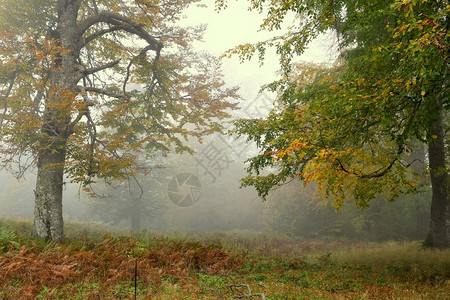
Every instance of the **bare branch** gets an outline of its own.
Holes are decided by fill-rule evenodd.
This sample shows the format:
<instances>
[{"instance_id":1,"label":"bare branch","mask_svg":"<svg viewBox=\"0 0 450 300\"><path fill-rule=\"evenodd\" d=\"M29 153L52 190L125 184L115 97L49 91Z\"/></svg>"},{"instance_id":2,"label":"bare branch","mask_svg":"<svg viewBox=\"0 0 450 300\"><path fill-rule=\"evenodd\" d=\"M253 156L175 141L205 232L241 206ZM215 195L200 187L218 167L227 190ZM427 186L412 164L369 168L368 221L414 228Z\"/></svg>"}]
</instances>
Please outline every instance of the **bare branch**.
<instances>
[{"instance_id":1,"label":"bare branch","mask_svg":"<svg viewBox=\"0 0 450 300\"><path fill-rule=\"evenodd\" d=\"M93 26L99 23L106 23L113 26L108 29L101 30L89 36L85 39L85 43L89 42L98 37L110 32L114 32L119 30L123 30L137 36L146 41L148 45L140 51L140 53L132 59L128 65L126 74L122 89L125 96L126 94L126 88L130 75L130 70L134 60L141 57L145 57L148 51L152 50L156 52L155 57L153 61L155 70L156 63L159 59L161 49L163 48L163 44L141 27L143 26L135 22L124 16L103 11L98 14L87 19L79 25L79 31L81 35ZM99 93L117 98L119 95L112 95L112 94L99 91ZM91 70L96 71L95 68Z\"/></svg>"},{"instance_id":2,"label":"bare branch","mask_svg":"<svg viewBox=\"0 0 450 300\"><path fill-rule=\"evenodd\" d=\"M93 40L102 36L108 33L109 33L121 30L127 28L125 27L130 27L130 25L120 25L116 26L113 26L107 29L104 29L96 32L90 35L84 39L84 43L87 44Z\"/></svg>"},{"instance_id":3,"label":"bare branch","mask_svg":"<svg viewBox=\"0 0 450 300\"><path fill-rule=\"evenodd\" d=\"M87 125L93 130L91 131L90 129L89 137L90 135L90 140L88 141L89 147L89 158L88 175L91 176L92 174L92 164L94 156L95 146L95 145L97 141L97 133L96 126L90 114L90 110L87 110L86 116L88 120Z\"/></svg>"},{"instance_id":4,"label":"bare branch","mask_svg":"<svg viewBox=\"0 0 450 300\"><path fill-rule=\"evenodd\" d=\"M111 68L118 64L121 60L122 59L117 59L119 60L116 60L98 67L91 68L87 69L83 72L83 75L89 75L106 69Z\"/></svg>"},{"instance_id":5,"label":"bare branch","mask_svg":"<svg viewBox=\"0 0 450 300\"><path fill-rule=\"evenodd\" d=\"M142 49L140 53L131 60L130 61L127 67L126 77L125 77L122 89L124 94L126 93L126 88L130 75L131 67L134 61L135 60L141 57L145 57L146 53L151 50L152 50L152 46L150 45L149 45ZM159 51L158 51L155 58L155 62L159 59L159 55L160 55ZM156 71L155 66L154 64L153 70Z\"/></svg>"},{"instance_id":6,"label":"bare branch","mask_svg":"<svg viewBox=\"0 0 450 300\"><path fill-rule=\"evenodd\" d=\"M106 23L112 25L116 27L120 26L125 31L138 36L147 42L151 46L151 50L153 50L159 53L163 46L161 42L144 30L140 24L134 22L127 17L112 13L103 11L96 15L89 18L82 22L79 26L79 34L81 35L93 26L99 23Z\"/></svg>"}]
</instances>

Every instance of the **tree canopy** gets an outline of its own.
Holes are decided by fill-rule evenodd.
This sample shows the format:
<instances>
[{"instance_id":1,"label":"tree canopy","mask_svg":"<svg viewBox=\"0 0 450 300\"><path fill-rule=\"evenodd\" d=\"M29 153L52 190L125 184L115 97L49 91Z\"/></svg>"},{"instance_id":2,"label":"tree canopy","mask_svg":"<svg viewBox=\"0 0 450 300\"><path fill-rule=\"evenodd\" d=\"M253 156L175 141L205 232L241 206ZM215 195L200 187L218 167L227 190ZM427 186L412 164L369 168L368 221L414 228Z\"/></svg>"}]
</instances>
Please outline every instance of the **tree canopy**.
<instances>
[{"instance_id":1,"label":"tree canopy","mask_svg":"<svg viewBox=\"0 0 450 300\"><path fill-rule=\"evenodd\" d=\"M225 109L233 106L226 99L235 96L235 89L224 89L218 62L206 54L195 53L190 44L201 36L202 28L182 28L175 25L182 16L182 12L192 1L80 1L75 34L79 37L77 49L66 49L61 43L61 37L53 36L63 16L56 15L62 1L2 1L1 30L2 118L1 132L3 137L2 150L5 162L24 163L23 157L32 156L46 145L42 144L48 135L43 129L48 121L45 112L50 108L61 115L53 117L68 120L59 129L68 137L66 170L74 180L88 183L92 176L111 178L119 177L128 168L132 168L135 151L158 149L166 151L171 143L179 150L186 150L182 144L182 136L192 135L196 137L218 128L212 117L226 117ZM59 91L51 81L51 75L61 69L58 57L71 54L76 55L77 85ZM51 99L53 93L58 93L58 101Z\"/></svg>"},{"instance_id":2,"label":"tree canopy","mask_svg":"<svg viewBox=\"0 0 450 300\"><path fill-rule=\"evenodd\" d=\"M417 173L410 169L406 158L416 140L428 144L428 159L433 189L432 214L428 244L432 246L450 247L448 221L450 217L449 202L448 150L449 68L449 18L450 6L447 1L408 0L396 1L251 1L249 8L266 15L260 29L272 31L281 28L288 16L295 15L295 20L285 35L255 44L240 45L228 51L224 56L237 55L244 59L257 55L262 61L267 47L275 47L283 70L282 79L264 87L278 92L277 107L267 119L253 119L241 120L236 123L236 132L256 142L261 152L249 160L248 176L241 181L244 186L254 185L261 197L266 197L271 189L294 178L299 178L305 183L316 181L335 201L338 208L345 199L353 199L357 205L364 207L379 194L386 194L394 198L400 194L414 192L418 188ZM315 65L293 62L294 55L302 54L309 43L320 33L334 33L341 57L332 65ZM215 1L219 9L227 5L225 1ZM273 167L267 173L266 167Z\"/></svg>"},{"instance_id":3,"label":"tree canopy","mask_svg":"<svg viewBox=\"0 0 450 300\"><path fill-rule=\"evenodd\" d=\"M237 97L235 88L225 88L218 61L205 53L196 53L191 46L193 41L200 39L204 28L181 27L177 25L185 9L197 0L120 0L114 1L92 0L40 0L36 1L2 0L0 12L0 106L0 132L2 139L0 150L4 167L18 166L19 176L31 165L38 165L38 179L36 188L35 231L36 236L54 239L62 238L61 194L64 174L73 181L87 185L99 178L112 180L135 174L139 171L135 158L138 153L159 150L190 151L183 144L183 139L189 136L199 137L220 129L219 119L225 118L234 106L228 99Z\"/></svg>"}]
</instances>

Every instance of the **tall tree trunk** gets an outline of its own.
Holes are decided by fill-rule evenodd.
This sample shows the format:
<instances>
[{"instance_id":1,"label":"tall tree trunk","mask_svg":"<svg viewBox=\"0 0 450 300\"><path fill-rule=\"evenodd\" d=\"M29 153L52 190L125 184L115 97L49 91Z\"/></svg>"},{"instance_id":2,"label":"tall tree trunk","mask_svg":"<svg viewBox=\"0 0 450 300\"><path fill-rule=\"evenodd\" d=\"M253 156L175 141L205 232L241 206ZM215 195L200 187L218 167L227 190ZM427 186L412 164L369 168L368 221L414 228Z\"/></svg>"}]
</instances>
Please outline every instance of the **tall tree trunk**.
<instances>
[{"instance_id":1,"label":"tall tree trunk","mask_svg":"<svg viewBox=\"0 0 450 300\"><path fill-rule=\"evenodd\" d=\"M60 241L63 237L62 197L65 154L65 143L59 143L50 149L43 150L39 153L38 170L35 194L34 225L33 232L33 236L47 240Z\"/></svg>"},{"instance_id":2,"label":"tall tree trunk","mask_svg":"<svg viewBox=\"0 0 450 300\"><path fill-rule=\"evenodd\" d=\"M80 77L80 70L77 65L81 41L81 36L77 31L77 18L81 0L58 0L58 24L55 30L49 31L49 37L53 38L66 51L54 56L54 67L50 73L51 88L45 105L44 122L41 132L40 149L38 155L38 172L36 184L33 234L35 237L57 241L63 238L62 194L67 140L71 133L71 119L70 106L74 99L76 87Z\"/></svg>"},{"instance_id":3,"label":"tall tree trunk","mask_svg":"<svg viewBox=\"0 0 450 300\"><path fill-rule=\"evenodd\" d=\"M443 119L443 109L442 104L437 102L434 108L434 112L438 112L431 127L431 132L432 138L428 145L429 164L430 170L432 190L431 217L430 226L428 236L425 242L426 246L438 248L450 248L450 190L450 186L448 172L446 168L445 141Z\"/></svg>"},{"instance_id":4,"label":"tall tree trunk","mask_svg":"<svg viewBox=\"0 0 450 300\"><path fill-rule=\"evenodd\" d=\"M410 169L419 176L419 181L421 185L426 186L430 186L430 178L428 174L425 174L426 166L426 145L418 140L413 140L411 146L412 150L408 158L408 163L410 163ZM427 208L429 200L427 196L426 198L421 197L415 200L415 209L416 227L413 233L411 230L412 237L422 239L426 237L429 229L430 217L429 213Z\"/></svg>"}]
</instances>

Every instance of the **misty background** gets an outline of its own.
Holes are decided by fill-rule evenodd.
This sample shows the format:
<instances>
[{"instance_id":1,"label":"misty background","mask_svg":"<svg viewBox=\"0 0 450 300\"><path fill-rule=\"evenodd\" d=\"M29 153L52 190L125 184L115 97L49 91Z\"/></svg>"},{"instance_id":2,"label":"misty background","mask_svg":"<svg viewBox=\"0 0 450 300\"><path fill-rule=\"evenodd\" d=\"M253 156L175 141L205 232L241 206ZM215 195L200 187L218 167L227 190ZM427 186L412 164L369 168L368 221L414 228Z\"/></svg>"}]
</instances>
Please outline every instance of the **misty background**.
<instances>
[{"instance_id":1,"label":"misty background","mask_svg":"<svg viewBox=\"0 0 450 300\"><path fill-rule=\"evenodd\" d=\"M265 203L259 198L253 188L240 188L239 179L245 176L245 160L255 154L256 147L246 142L244 138L237 139L233 136L216 133L205 138L202 143L187 140L187 144L195 150L194 154L154 153L147 157L139 157L143 165L141 175L121 182L105 183L100 181L92 185L92 191L85 190L67 180L64 187L63 208L65 221L90 222L100 222L136 231L143 230L166 232L199 232L243 230L277 233L305 237L323 237L356 238L368 240L424 239L428 230L431 192L428 188L418 194L402 196L393 203L381 196L373 201L370 207L365 210L358 209L350 200L338 212L313 184L306 187L300 182L295 180L271 193ZM203 43L196 44L197 48L219 56L226 50L239 44L253 42L269 38L268 33L255 34L261 22L261 16L247 11L246 3L230 3L228 9L219 14L214 11L214 6L190 8L183 23L189 26L208 24ZM278 61L275 54L268 52L263 66L255 59L241 64L238 58L223 59L224 80L230 86L239 86L242 99L233 117L267 117L276 95L259 91L261 86L275 80L278 67ZM17 179L8 171L0 171L0 217L11 216L32 218L34 204L35 170L29 169L23 178ZM330 63L336 59L336 53L333 49L333 36L325 35L319 37L299 60L320 63ZM181 182L192 174L198 180L194 182ZM225 128L232 128L226 123Z\"/></svg>"}]
</instances>

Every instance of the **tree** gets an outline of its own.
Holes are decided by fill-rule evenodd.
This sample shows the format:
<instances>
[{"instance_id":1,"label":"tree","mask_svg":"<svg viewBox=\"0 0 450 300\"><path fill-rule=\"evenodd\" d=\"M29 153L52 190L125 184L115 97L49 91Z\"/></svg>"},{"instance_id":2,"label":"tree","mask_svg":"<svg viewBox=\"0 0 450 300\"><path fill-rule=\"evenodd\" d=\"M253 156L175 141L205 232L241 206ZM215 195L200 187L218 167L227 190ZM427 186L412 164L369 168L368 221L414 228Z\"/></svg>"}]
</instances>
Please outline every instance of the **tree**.
<instances>
[{"instance_id":1,"label":"tree","mask_svg":"<svg viewBox=\"0 0 450 300\"><path fill-rule=\"evenodd\" d=\"M197 0L85 0L38 0L34 1L2 0L0 12L1 101L2 105L0 132L3 139L0 150L5 168L17 164L19 174L34 163L37 167L37 176L33 235L44 239L59 240L63 238L62 201L64 175L86 186L98 178L112 180L137 174L138 170L135 159L137 153L149 151L175 149L179 151L190 150L182 144L183 137L192 136L198 137L221 128L217 120L227 116L226 110L235 106L226 99L236 96L236 89L225 89L217 61L205 54L195 53L189 45L201 37L202 28L182 28L176 25L184 9Z\"/></svg>"},{"instance_id":2,"label":"tree","mask_svg":"<svg viewBox=\"0 0 450 300\"><path fill-rule=\"evenodd\" d=\"M269 230L296 236L323 237L344 237L374 241L393 240L401 240L425 238L427 234L430 212L431 189L427 189L414 195L402 195L394 202L386 201L385 197L379 196L370 202L370 207L362 210L352 204L351 200L344 202L337 213L331 199L322 199L314 184L303 187L298 182L294 181L270 193L264 215Z\"/></svg>"},{"instance_id":3,"label":"tree","mask_svg":"<svg viewBox=\"0 0 450 300\"><path fill-rule=\"evenodd\" d=\"M129 224L131 232L137 232L143 228L155 230L165 229L166 207L162 201L166 197L167 181L167 165L162 155L155 155L145 160L145 170L136 176L126 178L126 180L112 184L99 182L92 185L87 191L86 195L91 216L95 216L103 222L109 223L113 225L118 225L124 221Z\"/></svg>"},{"instance_id":4,"label":"tree","mask_svg":"<svg viewBox=\"0 0 450 300\"><path fill-rule=\"evenodd\" d=\"M346 198L352 198L358 206L365 207L380 193L395 198L402 193L414 193L419 186L406 158L417 140L428 145L428 163L432 186L431 217L429 234L425 244L432 247L450 247L450 211L448 163L448 128L449 89L449 20L450 6L447 1L408 0L396 1L357 1L353 0L331 1L250 1L250 8L266 15L260 29L272 31L281 28L286 16L295 15L296 19L285 35L255 44L241 45L228 51L225 56L236 54L243 58L251 58L256 52L262 60L267 47L275 47L279 56L284 78L265 87L279 92L278 107L267 120L242 120L237 123L236 132L256 141L262 153L250 159L249 175L241 181L244 186L253 185L264 198L272 188L296 177L306 183L315 181L334 198L338 208ZM341 53L340 58L333 66L298 64L291 63L293 56L301 53L312 39L331 30L335 33ZM264 167L277 166L277 172L263 175ZM227 4L223 1L216 1L219 8Z\"/></svg>"}]
</instances>

